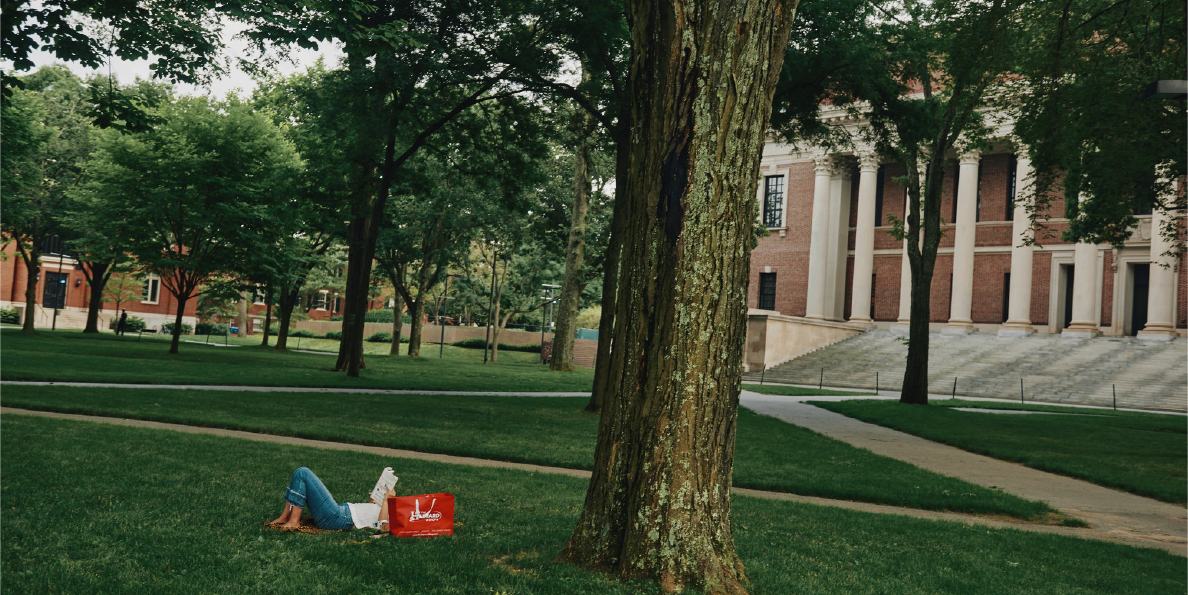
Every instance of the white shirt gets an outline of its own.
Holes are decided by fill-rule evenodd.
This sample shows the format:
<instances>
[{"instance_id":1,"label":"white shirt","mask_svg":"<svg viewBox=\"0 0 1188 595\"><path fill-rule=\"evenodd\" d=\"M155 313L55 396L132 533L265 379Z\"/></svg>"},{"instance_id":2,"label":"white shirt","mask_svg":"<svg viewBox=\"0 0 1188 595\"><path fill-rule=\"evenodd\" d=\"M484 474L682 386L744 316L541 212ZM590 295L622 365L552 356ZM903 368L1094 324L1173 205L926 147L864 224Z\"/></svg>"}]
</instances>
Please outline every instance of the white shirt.
<instances>
[{"instance_id":1,"label":"white shirt","mask_svg":"<svg viewBox=\"0 0 1188 595\"><path fill-rule=\"evenodd\" d=\"M349 508L355 528L367 528L382 529L379 519L379 515L381 511L380 505L368 502L369 503L348 503Z\"/></svg>"}]
</instances>

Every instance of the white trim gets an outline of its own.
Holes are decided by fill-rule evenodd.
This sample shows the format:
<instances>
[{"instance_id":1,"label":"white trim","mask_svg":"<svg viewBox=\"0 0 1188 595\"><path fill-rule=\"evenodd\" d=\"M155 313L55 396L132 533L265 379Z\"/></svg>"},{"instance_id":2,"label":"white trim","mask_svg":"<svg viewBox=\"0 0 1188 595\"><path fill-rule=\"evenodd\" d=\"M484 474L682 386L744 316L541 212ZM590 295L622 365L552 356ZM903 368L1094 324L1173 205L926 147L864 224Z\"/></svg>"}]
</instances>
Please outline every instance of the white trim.
<instances>
[{"instance_id":1,"label":"white trim","mask_svg":"<svg viewBox=\"0 0 1188 595\"><path fill-rule=\"evenodd\" d=\"M153 273L149 273L142 279L141 286L141 298L140 303L152 305L159 305L160 301L161 287L160 277ZM154 300L142 299L148 296L145 295L145 287L147 286L151 288L154 281L156 282L156 295Z\"/></svg>"}]
</instances>

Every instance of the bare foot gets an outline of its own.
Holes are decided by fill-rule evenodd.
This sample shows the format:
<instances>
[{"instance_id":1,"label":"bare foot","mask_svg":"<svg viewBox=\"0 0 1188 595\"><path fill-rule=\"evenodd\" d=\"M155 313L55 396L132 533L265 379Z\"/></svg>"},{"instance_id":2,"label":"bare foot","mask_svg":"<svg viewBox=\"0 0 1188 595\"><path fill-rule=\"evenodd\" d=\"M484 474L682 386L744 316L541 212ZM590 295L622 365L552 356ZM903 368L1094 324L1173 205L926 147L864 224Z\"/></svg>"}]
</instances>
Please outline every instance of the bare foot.
<instances>
[{"instance_id":1,"label":"bare foot","mask_svg":"<svg viewBox=\"0 0 1188 595\"><path fill-rule=\"evenodd\" d=\"M288 515L283 513L281 516L274 520L268 522L265 524L272 526L280 525L284 523Z\"/></svg>"},{"instance_id":2,"label":"bare foot","mask_svg":"<svg viewBox=\"0 0 1188 595\"><path fill-rule=\"evenodd\" d=\"M301 527L301 523L299 519L293 521L285 522L281 527L291 529L296 529Z\"/></svg>"}]
</instances>

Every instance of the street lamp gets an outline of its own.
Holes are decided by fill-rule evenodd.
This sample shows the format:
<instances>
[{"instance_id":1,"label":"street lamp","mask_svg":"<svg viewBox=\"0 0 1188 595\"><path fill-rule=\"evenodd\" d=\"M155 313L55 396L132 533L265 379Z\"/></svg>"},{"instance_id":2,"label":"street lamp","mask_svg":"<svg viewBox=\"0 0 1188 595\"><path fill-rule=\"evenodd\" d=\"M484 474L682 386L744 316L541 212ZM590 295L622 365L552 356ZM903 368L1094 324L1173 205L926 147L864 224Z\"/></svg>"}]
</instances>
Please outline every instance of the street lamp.
<instances>
[{"instance_id":1,"label":"street lamp","mask_svg":"<svg viewBox=\"0 0 1188 595\"><path fill-rule=\"evenodd\" d=\"M542 285L542 294L547 292L547 296L542 296L541 300L546 300L548 304L548 317L546 322L546 315L544 307L542 305L541 349L541 364L545 363L544 354L544 339L546 327L551 325L552 307L555 302L553 290L562 286L547 283Z\"/></svg>"},{"instance_id":2,"label":"street lamp","mask_svg":"<svg viewBox=\"0 0 1188 595\"><path fill-rule=\"evenodd\" d=\"M443 359L444 347L444 338L445 330L444 317L439 314L438 319L438 323L441 328L441 336L439 344L439 359ZM451 278L458 275L452 274L447 274L446 281L445 290L443 294L441 308L444 309L449 298L448 295L449 283Z\"/></svg>"}]
</instances>

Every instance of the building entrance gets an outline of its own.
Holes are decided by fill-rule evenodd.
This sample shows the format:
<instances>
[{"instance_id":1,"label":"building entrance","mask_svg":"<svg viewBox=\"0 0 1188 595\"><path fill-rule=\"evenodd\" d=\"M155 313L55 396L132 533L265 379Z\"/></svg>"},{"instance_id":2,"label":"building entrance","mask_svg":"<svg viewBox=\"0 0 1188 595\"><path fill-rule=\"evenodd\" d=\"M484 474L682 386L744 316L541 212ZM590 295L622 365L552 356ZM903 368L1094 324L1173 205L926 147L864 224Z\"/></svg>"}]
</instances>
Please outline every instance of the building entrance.
<instances>
[{"instance_id":1,"label":"building entrance","mask_svg":"<svg viewBox=\"0 0 1188 595\"><path fill-rule=\"evenodd\" d=\"M45 282L43 292L42 307L48 309L61 309L65 307L66 286L68 277L68 273L48 272L45 275Z\"/></svg>"},{"instance_id":2,"label":"building entrance","mask_svg":"<svg viewBox=\"0 0 1188 595\"><path fill-rule=\"evenodd\" d=\"M1130 323L1126 331L1128 335L1134 336L1146 326L1148 311L1148 300L1150 264L1145 263L1131 265L1132 293Z\"/></svg>"},{"instance_id":3,"label":"building entrance","mask_svg":"<svg viewBox=\"0 0 1188 595\"><path fill-rule=\"evenodd\" d=\"M1069 265L1061 265L1062 272L1064 273L1063 301L1062 305L1063 311L1061 315L1062 324L1061 329L1065 329L1069 327L1072 322L1075 266Z\"/></svg>"}]
</instances>

